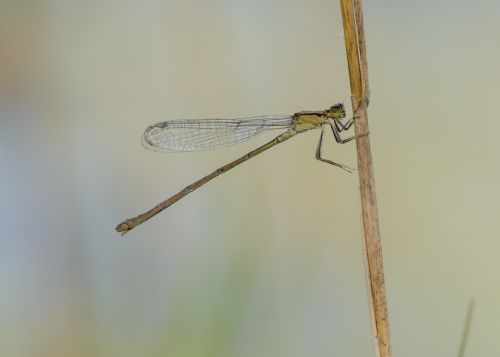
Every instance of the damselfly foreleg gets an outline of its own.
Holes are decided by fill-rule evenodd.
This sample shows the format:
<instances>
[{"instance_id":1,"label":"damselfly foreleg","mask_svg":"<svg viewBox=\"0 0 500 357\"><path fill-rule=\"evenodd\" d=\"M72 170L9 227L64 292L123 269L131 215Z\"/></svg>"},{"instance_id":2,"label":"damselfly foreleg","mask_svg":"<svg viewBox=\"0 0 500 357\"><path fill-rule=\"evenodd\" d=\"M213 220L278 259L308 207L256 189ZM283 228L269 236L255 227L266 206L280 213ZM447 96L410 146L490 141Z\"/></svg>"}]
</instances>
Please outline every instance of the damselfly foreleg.
<instances>
[{"instance_id":1,"label":"damselfly foreleg","mask_svg":"<svg viewBox=\"0 0 500 357\"><path fill-rule=\"evenodd\" d=\"M330 126L334 136L336 142L342 144L349 142L355 138L355 136L352 136L345 139L341 138L340 133L341 130L338 130L337 125L336 127L337 122L335 121L334 120L335 125L334 125L330 122L329 121L329 126ZM351 122L351 124L349 126L353 124Z\"/></svg>"},{"instance_id":2,"label":"damselfly foreleg","mask_svg":"<svg viewBox=\"0 0 500 357\"><path fill-rule=\"evenodd\" d=\"M333 119L333 121L336 127L338 132L345 131L349 129L353 124L356 117L352 117L354 118L350 118L345 124L341 122L343 121L342 120L337 118Z\"/></svg>"}]
</instances>

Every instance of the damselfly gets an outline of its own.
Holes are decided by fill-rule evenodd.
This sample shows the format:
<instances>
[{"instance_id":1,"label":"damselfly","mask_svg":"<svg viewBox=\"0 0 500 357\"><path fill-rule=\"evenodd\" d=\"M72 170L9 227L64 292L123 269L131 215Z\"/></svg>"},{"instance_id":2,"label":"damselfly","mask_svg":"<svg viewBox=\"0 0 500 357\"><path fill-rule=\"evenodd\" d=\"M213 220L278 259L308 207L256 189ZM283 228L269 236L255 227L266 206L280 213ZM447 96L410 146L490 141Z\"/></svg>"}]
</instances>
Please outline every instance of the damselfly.
<instances>
[{"instance_id":1,"label":"damselfly","mask_svg":"<svg viewBox=\"0 0 500 357\"><path fill-rule=\"evenodd\" d=\"M354 169L322 157L322 144L325 127L330 128L337 143L345 143L351 141L355 136L343 139L339 133L348 129L353 125L353 118L345 120L346 114L344 104L335 104L331 108L321 111L304 111L286 116L264 116L236 119L170 120L151 125L146 130L142 139L143 146L150 150L165 152L194 151L216 149L240 143L253 138L268 130L287 130L267 143L226 165L219 168L208 175L189 185L176 194L165 200L148 211L133 218L128 219L117 225L116 230L123 234L154 216L182 198L221 174L276 145L283 142L300 133L313 129L322 129L316 151L316 159L341 168L349 172Z\"/></svg>"}]
</instances>

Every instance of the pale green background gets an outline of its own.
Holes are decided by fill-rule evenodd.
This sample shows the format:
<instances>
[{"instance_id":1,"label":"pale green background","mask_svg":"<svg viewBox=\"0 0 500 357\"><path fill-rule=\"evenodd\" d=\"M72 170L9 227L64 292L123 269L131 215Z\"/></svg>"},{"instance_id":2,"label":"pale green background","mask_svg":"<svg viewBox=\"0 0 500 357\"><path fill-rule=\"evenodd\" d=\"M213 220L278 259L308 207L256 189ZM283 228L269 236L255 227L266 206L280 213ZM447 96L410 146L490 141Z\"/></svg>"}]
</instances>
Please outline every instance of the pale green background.
<instances>
[{"instance_id":1,"label":"pale green background","mask_svg":"<svg viewBox=\"0 0 500 357\"><path fill-rule=\"evenodd\" d=\"M140 213L205 174L268 140L270 136L221 151L186 154L159 154L142 149L139 138L147 125L171 118L236 117L324 109L339 100L349 104L349 89L338 1L66 1L1 1L0 12L0 356L237 356L374 356L364 283L357 177L313 159L319 131L303 134L222 176L121 239L113 227L122 219ZM468 301L474 297L477 303L466 356L498 356L500 352L500 160L499 121L500 1L364 1L372 98L369 114L376 175L394 356L456 356ZM355 166L355 145L338 146L328 141L325 156Z\"/></svg>"}]
</instances>

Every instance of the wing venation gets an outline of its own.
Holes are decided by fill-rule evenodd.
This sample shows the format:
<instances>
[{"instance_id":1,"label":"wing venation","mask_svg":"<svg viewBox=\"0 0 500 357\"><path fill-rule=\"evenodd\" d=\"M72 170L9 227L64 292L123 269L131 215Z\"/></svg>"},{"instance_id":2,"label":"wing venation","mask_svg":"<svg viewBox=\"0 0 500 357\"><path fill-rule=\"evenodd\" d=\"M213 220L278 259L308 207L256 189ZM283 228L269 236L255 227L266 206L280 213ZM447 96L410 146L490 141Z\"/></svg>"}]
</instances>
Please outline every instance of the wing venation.
<instances>
[{"instance_id":1,"label":"wing venation","mask_svg":"<svg viewBox=\"0 0 500 357\"><path fill-rule=\"evenodd\" d=\"M148 127L143 135L142 142L144 147L151 150L164 152L195 151L216 149L240 143L246 141L255 137L267 130L280 129L287 129L291 126L292 116L261 116L241 119L204 119L170 120L154 124Z\"/></svg>"}]
</instances>

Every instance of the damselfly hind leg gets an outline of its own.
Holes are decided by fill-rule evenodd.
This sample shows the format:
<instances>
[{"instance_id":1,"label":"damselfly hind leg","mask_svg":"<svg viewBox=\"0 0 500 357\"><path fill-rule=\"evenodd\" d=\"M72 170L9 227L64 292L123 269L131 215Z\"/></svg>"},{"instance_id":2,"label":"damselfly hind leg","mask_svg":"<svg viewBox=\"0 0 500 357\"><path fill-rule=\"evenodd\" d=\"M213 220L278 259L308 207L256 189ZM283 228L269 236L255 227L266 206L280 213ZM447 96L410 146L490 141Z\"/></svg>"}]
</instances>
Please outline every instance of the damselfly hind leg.
<instances>
[{"instance_id":1,"label":"damselfly hind leg","mask_svg":"<svg viewBox=\"0 0 500 357\"><path fill-rule=\"evenodd\" d=\"M326 159L321 157L322 149L322 143L324 132L324 126L322 126L319 141L317 147L315 156L317 160L336 166L350 173L351 173L355 170L354 169L345 165Z\"/></svg>"}]
</instances>

